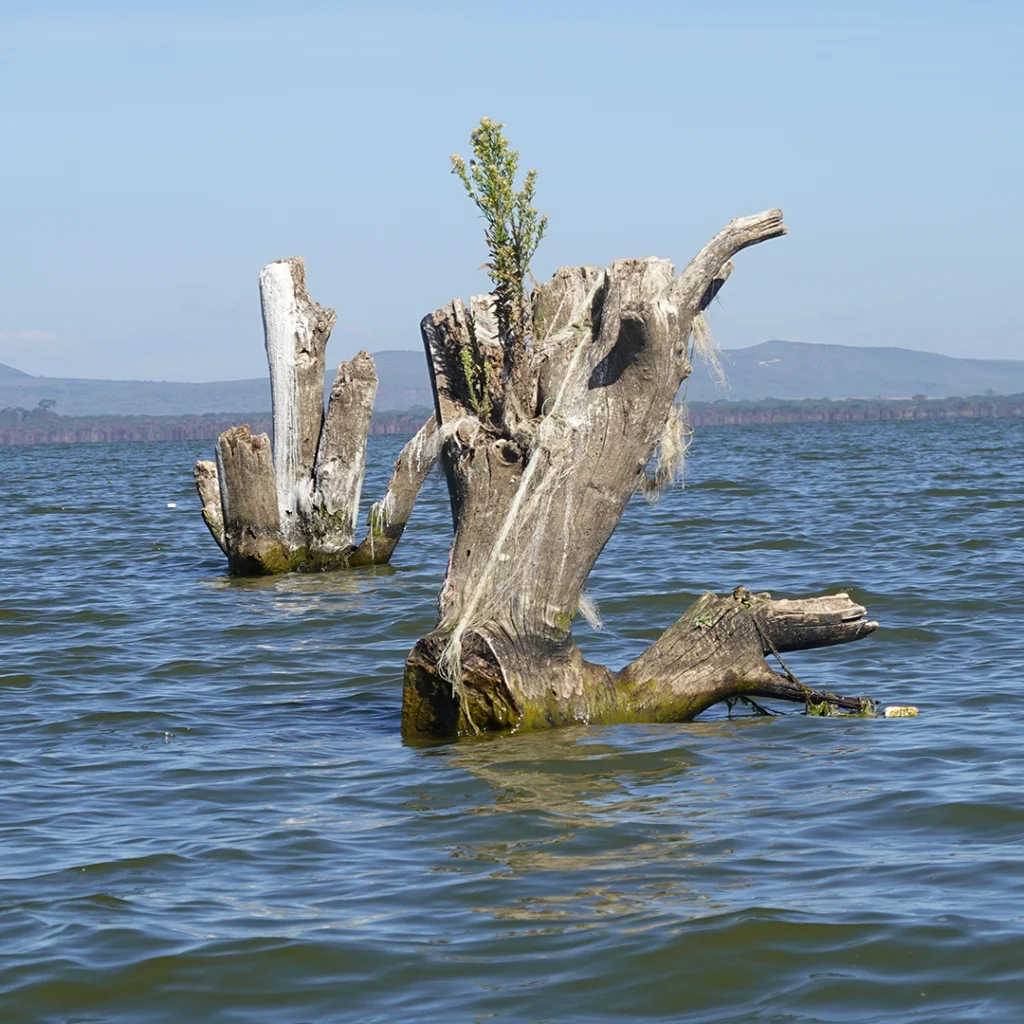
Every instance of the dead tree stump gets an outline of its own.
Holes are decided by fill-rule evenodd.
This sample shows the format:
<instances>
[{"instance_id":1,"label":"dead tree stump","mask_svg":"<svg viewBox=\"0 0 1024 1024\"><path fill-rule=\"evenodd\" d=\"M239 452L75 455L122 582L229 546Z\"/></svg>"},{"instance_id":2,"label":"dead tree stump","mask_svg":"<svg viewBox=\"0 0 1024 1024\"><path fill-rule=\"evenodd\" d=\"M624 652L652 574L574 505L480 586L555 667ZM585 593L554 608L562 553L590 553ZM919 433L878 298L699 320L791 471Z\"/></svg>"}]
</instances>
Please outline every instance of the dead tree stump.
<instances>
[{"instance_id":1,"label":"dead tree stump","mask_svg":"<svg viewBox=\"0 0 1024 1024\"><path fill-rule=\"evenodd\" d=\"M769 667L765 655L856 640L877 628L846 595L779 602L739 587L730 596L705 595L636 660L618 671L584 661L570 628L588 575L645 474L659 441L669 448L678 423L673 401L690 370L690 339L704 310L733 269L730 260L740 249L786 233L780 210L732 221L677 276L671 263L660 259L619 260L607 268L563 268L534 293L534 333L526 360L509 358L509 341L497 336L490 297L453 301L424 319L421 328L430 366L455 530L435 630L417 642L405 665L402 724L405 735L437 735L550 726L574 722L677 721L690 719L716 702L760 695L802 701L810 707L865 710L865 701L818 692Z\"/></svg>"},{"instance_id":2,"label":"dead tree stump","mask_svg":"<svg viewBox=\"0 0 1024 1024\"><path fill-rule=\"evenodd\" d=\"M231 428L218 437L216 462L197 461L193 474L203 506L202 515L216 542L227 555L231 572L243 575L336 569L387 562L401 536L423 482L436 458L437 424L433 416L402 451L384 497L372 507L367 538L357 546L355 536L365 465L366 446L378 381L372 357L364 351L340 365L324 412L325 351L336 313L315 303L307 294L304 261L295 257L267 265L260 274L260 290L273 405L273 450L266 434L253 435L247 425Z\"/></svg>"}]
</instances>

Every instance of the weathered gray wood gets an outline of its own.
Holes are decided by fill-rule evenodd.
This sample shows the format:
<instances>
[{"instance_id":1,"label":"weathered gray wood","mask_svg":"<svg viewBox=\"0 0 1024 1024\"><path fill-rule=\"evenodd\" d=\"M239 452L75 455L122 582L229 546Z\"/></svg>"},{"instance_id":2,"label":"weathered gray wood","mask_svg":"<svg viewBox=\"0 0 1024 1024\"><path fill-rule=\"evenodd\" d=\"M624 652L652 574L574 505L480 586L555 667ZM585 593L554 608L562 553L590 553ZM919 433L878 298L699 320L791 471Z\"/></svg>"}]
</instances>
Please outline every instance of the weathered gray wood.
<instances>
[{"instance_id":1,"label":"weathered gray wood","mask_svg":"<svg viewBox=\"0 0 1024 1024\"><path fill-rule=\"evenodd\" d=\"M575 339L587 330L585 317L581 323L576 322L588 302L597 302L599 293L598 286L605 273L598 267L560 267L549 282L537 289L534 296L535 318L535 338L533 355L538 383L538 398L533 413L538 416L545 416L550 412L559 386L564 378L569 362L575 351Z\"/></svg>"},{"instance_id":2,"label":"weathered gray wood","mask_svg":"<svg viewBox=\"0 0 1024 1024\"><path fill-rule=\"evenodd\" d=\"M501 340L494 294L471 296L469 311L472 321L472 336L474 340L471 358L478 387L482 393L486 389L487 399L491 407L487 412L487 418L500 422L504 414L506 399L505 363L506 353ZM475 410L479 416L481 410Z\"/></svg>"},{"instance_id":3,"label":"weathered gray wood","mask_svg":"<svg viewBox=\"0 0 1024 1024\"><path fill-rule=\"evenodd\" d=\"M428 362L439 423L446 425L473 416L473 399L466 376L463 353L472 349L473 342L470 332L468 311L461 299L457 299L424 318L421 324L421 332L425 340Z\"/></svg>"},{"instance_id":4,"label":"weathered gray wood","mask_svg":"<svg viewBox=\"0 0 1024 1024\"><path fill-rule=\"evenodd\" d=\"M423 480L434 459L436 425L419 434L400 457L390 486L372 521L368 538L357 549L355 535L377 379L373 358L364 351L340 365L325 413L323 399L325 347L336 317L334 311L320 306L307 295L304 261L296 257L271 263L260 273L260 293L272 390L274 430L273 457L265 434L254 438L247 427L232 428L218 440L218 466L200 461L193 472L203 502L203 518L229 560L231 571L244 574L324 570L387 562L401 536ZM482 324L488 309L480 309Z\"/></svg>"},{"instance_id":5,"label":"weathered gray wood","mask_svg":"<svg viewBox=\"0 0 1024 1024\"><path fill-rule=\"evenodd\" d=\"M332 390L315 460L313 496L305 513L304 531L310 551L323 555L335 555L352 551L365 466L367 440L378 382L373 359L366 351L360 351L352 360L340 364Z\"/></svg>"},{"instance_id":6,"label":"weathered gray wood","mask_svg":"<svg viewBox=\"0 0 1024 1024\"><path fill-rule=\"evenodd\" d=\"M762 625L764 633L770 645L765 653L773 650L783 652L823 647L855 640L872 631L877 624L866 621L866 609L852 601L845 592L834 595L802 600L778 600L772 601Z\"/></svg>"},{"instance_id":7,"label":"weathered gray wood","mask_svg":"<svg viewBox=\"0 0 1024 1024\"><path fill-rule=\"evenodd\" d=\"M371 507L367 535L350 559L353 566L387 564L405 529L424 481L437 460L439 438L436 418L431 416L400 452L393 473L383 497Z\"/></svg>"},{"instance_id":8,"label":"weathered gray wood","mask_svg":"<svg viewBox=\"0 0 1024 1024\"><path fill-rule=\"evenodd\" d=\"M299 543L301 506L310 499L314 462L324 418L323 392L325 348L336 319L335 310L322 307L311 299L306 289L304 260L295 257L268 264L260 274L260 289L266 348L270 372L274 430L274 462L278 507L284 535L292 540L294 546Z\"/></svg>"},{"instance_id":9,"label":"weathered gray wood","mask_svg":"<svg viewBox=\"0 0 1024 1024\"><path fill-rule=\"evenodd\" d=\"M810 646L856 638L875 627L865 623L825 631L819 613L832 615L832 606L776 610L768 597L705 597L645 655L619 673L583 661L570 630L587 576L637 487L663 432L681 383L691 372L688 353L693 321L729 276L732 256L745 247L785 233L780 210L732 221L678 276L668 260L619 260L606 269L565 267L535 293L535 339L515 404L507 390L503 411L494 402L484 416L462 365L484 346L458 299L424 319L422 326L443 440L441 457L449 487L455 532L435 630L416 645L406 664L402 727L409 733L435 733L556 724L571 721L672 720L692 717L710 704L775 679L765 660L762 633Z\"/></svg>"},{"instance_id":10,"label":"weathered gray wood","mask_svg":"<svg viewBox=\"0 0 1024 1024\"><path fill-rule=\"evenodd\" d=\"M227 553L224 535L224 525L216 463L208 460L198 460L195 465L193 473L196 487L202 503L202 516L214 539L223 552Z\"/></svg>"},{"instance_id":11,"label":"weathered gray wood","mask_svg":"<svg viewBox=\"0 0 1024 1024\"><path fill-rule=\"evenodd\" d=\"M223 431L217 442L217 470L224 527L224 540L231 570L243 574L258 574L286 571L291 565L290 552L282 540L270 441L266 434L252 435L248 424Z\"/></svg>"}]
</instances>

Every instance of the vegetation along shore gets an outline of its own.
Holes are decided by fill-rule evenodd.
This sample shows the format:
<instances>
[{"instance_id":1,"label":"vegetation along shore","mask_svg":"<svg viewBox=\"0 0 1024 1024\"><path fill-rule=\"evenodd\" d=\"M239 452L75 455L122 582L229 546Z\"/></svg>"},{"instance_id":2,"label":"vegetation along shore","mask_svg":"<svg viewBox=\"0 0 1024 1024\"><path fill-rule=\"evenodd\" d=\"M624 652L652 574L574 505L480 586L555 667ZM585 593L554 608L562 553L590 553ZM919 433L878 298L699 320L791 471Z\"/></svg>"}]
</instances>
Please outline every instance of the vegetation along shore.
<instances>
[{"instance_id":1,"label":"vegetation along shore","mask_svg":"<svg viewBox=\"0 0 1024 1024\"><path fill-rule=\"evenodd\" d=\"M695 427L789 423L834 423L903 420L925 420L1024 417L1024 393L1003 396L891 399L772 399L686 403L687 420ZM254 432L271 431L270 412L167 416L63 416L50 409L38 407L31 410L12 408L0 409L0 444L69 443L193 440L213 439L235 423L247 422ZM371 435L413 435L430 411L425 407L402 411L383 411L372 416Z\"/></svg>"},{"instance_id":2,"label":"vegetation along shore","mask_svg":"<svg viewBox=\"0 0 1024 1024\"><path fill-rule=\"evenodd\" d=\"M239 423L248 423L254 433L272 431L272 418L270 412L166 416L118 415L100 416L63 416L46 409L5 408L0 411L0 444L71 443L89 443L123 441L170 441L215 439L223 431ZM372 417L370 434L413 436L429 412L426 408L395 412L383 412Z\"/></svg>"}]
</instances>

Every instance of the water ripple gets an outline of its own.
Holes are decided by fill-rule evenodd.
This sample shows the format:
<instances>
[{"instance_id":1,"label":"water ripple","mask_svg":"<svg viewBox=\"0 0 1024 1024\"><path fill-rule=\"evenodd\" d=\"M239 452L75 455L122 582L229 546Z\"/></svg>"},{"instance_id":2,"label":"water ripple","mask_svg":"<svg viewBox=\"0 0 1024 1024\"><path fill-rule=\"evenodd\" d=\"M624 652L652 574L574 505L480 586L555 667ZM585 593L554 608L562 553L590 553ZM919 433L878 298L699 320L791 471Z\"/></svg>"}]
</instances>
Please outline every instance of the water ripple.
<instances>
[{"instance_id":1,"label":"water ripple","mask_svg":"<svg viewBox=\"0 0 1024 1024\"><path fill-rule=\"evenodd\" d=\"M1024 581L1024 422L980 421L783 426L697 431L687 467L687 486L652 506L635 501L598 562L589 586L608 627L578 629L586 655L617 667L636 655L705 590L727 591L738 584L788 597L843 588L884 625L873 638L847 647L791 655L794 669L817 685L921 706L919 720L729 719L721 708L691 725L587 728L449 744L403 745L398 734L402 661L417 637L430 629L451 533L443 482L433 474L392 568L267 580L231 580L198 515L188 469L209 447L194 443L0 448L8 511L0 554L0 690L3 694L0 901L0 1021L453 1021L887 1021L1017 1020L1024 1002L1024 806L1017 724L1024 713L1019 603ZM372 439L366 501L381 492L398 440Z\"/></svg>"}]
</instances>

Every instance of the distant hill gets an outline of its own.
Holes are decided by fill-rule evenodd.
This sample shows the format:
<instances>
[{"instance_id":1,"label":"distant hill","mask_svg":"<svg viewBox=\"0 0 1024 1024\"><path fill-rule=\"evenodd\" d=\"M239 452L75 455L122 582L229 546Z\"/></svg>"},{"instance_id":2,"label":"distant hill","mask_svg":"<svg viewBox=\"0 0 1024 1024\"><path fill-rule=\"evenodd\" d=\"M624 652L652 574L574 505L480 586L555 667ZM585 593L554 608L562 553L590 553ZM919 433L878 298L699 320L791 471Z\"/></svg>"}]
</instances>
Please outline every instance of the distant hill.
<instances>
[{"instance_id":1,"label":"distant hill","mask_svg":"<svg viewBox=\"0 0 1024 1024\"><path fill-rule=\"evenodd\" d=\"M864 347L769 341L749 348L728 350L722 363L729 383L726 391L717 390L704 368L696 364L687 395L694 401L712 401L719 397L732 401L768 398L909 398L919 394L934 397L981 395L990 390L996 394L1024 393L1024 360L987 360L958 358L894 347Z\"/></svg>"},{"instance_id":2,"label":"distant hill","mask_svg":"<svg viewBox=\"0 0 1024 1024\"><path fill-rule=\"evenodd\" d=\"M217 414L242 410L269 411L271 407L269 377L209 383L85 379L32 376L0 363L0 408L12 407L33 408L42 400L56 401L56 412L69 416L131 415L170 416ZM375 409L399 411L432 406L433 400L423 353L414 351L385 351L373 353L380 381ZM331 367L325 375L325 393L329 393L337 367Z\"/></svg>"},{"instance_id":3,"label":"distant hill","mask_svg":"<svg viewBox=\"0 0 1024 1024\"><path fill-rule=\"evenodd\" d=\"M933 398L991 393L1003 395L1024 392L1024 360L962 359L898 348L877 348L770 341L749 348L728 350L723 361L728 381L726 390L718 390L699 360L687 385L689 401L827 398L907 398L922 394ZM0 407L33 408L43 399L56 401L56 411L67 416L125 415L174 416L228 413L240 410L267 411L271 408L268 378L208 383L91 380L32 376L0 363ZM378 411L402 411L434 404L423 352L393 350L374 353L380 382L376 405ZM333 372L328 374L327 390L333 381Z\"/></svg>"},{"instance_id":4,"label":"distant hill","mask_svg":"<svg viewBox=\"0 0 1024 1024\"><path fill-rule=\"evenodd\" d=\"M26 376L14 378L3 376L0 380L0 407L34 407L42 400L56 400L56 411L71 416L116 415L138 415L173 416L247 410L270 410L269 380L256 379L199 384L170 382L99 380Z\"/></svg>"},{"instance_id":5,"label":"distant hill","mask_svg":"<svg viewBox=\"0 0 1024 1024\"><path fill-rule=\"evenodd\" d=\"M403 411L415 408L433 408L434 403L427 365L423 351L389 350L373 354L380 383L374 409L381 411Z\"/></svg>"}]
</instances>

